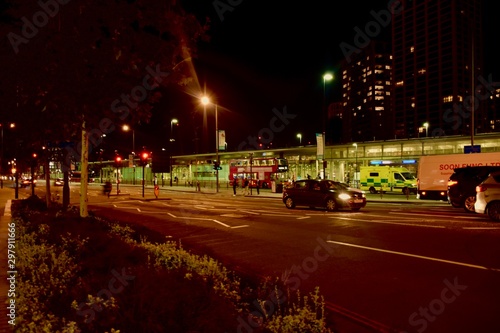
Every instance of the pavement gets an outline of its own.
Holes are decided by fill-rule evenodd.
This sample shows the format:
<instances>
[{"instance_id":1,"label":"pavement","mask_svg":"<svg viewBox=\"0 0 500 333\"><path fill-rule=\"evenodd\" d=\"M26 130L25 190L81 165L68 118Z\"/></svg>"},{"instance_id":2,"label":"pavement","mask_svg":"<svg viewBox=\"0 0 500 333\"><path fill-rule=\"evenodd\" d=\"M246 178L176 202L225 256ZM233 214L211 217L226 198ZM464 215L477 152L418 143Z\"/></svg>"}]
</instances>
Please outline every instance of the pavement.
<instances>
[{"instance_id":1,"label":"pavement","mask_svg":"<svg viewBox=\"0 0 500 333\"><path fill-rule=\"evenodd\" d=\"M8 264L8 246L7 242L8 234L8 225L11 221L11 214L10 210L11 202L15 197L14 189L9 187L4 183L0 191L0 282L0 333L10 332L14 331L13 326L9 325L8 320L11 320L7 316L7 306L9 287L7 278ZM16 249L13 250L17 253Z\"/></svg>"}]
</instances>

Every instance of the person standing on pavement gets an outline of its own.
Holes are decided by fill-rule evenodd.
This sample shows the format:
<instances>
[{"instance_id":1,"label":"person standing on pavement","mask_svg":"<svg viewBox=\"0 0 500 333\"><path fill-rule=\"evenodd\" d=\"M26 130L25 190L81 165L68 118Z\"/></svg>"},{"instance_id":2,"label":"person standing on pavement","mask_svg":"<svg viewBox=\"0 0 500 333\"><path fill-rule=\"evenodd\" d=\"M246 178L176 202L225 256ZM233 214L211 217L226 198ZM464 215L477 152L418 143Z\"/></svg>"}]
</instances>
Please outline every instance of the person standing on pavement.
<instances>
[{"instance_id":1,"label":"person standing on pavement","mask_svg":"<svg viewBox=\"0 0 500 333\"><path fill-rule=\"evenodd\" d=\"M234 177L233 182L233 196L236 196L237 182L237 177Z\"/></svg>"},{"instance_id":2,"label":"person standing on pavement","mask_svg":"<svg viewBox=\"0 0 500 333\"><path fill-rule=\"evenodd\" d=\"M257 179L256 184L256 188L258 196L260 193L260 179Z\"/></svg>"}]
</instances>

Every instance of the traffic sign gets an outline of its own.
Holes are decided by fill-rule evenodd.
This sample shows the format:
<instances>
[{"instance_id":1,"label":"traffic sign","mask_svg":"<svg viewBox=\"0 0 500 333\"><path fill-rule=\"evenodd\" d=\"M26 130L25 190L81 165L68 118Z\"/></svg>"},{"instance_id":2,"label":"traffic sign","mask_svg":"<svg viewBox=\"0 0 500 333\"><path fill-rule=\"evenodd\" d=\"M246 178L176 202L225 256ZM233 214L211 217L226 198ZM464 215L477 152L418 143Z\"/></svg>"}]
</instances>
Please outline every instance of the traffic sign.
<instances>
[{"instance_id":1,"label":"traffic sign","mask_svg":"<svg viewBox=\"0 0 500 333\"><path fill-rule=\"evenodd\" d=\"M480 153L481 151L481 146L479 145L467 145L469 146L464 146L464 152L465 154L476 153Z\"/></svg>"}]
</instances>

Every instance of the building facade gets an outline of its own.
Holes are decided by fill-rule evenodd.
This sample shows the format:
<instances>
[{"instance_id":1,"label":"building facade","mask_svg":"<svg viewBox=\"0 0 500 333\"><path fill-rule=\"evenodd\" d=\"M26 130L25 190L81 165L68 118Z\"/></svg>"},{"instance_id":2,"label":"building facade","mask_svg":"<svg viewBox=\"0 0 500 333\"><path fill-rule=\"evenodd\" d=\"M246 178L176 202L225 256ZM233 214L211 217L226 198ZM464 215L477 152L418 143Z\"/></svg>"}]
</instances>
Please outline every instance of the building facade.
<instances>
[{"instance_id":1,"label":"building facade","mask_svg":"<svg viewBox=\"0 0 500 333\"><path fill-rule=\"evenodd\" d=\"M453 0L420 1L402 0L403 10L399 15L395 15L392 22L393 87L394 133L396 138L411 138L420 136L426 123L426 136L468 135L472 130L483 133L488 121L486 114L486 101L480 97L487 92L482 84L483 74L482 0Z\"/></svg>"}]
</instances>

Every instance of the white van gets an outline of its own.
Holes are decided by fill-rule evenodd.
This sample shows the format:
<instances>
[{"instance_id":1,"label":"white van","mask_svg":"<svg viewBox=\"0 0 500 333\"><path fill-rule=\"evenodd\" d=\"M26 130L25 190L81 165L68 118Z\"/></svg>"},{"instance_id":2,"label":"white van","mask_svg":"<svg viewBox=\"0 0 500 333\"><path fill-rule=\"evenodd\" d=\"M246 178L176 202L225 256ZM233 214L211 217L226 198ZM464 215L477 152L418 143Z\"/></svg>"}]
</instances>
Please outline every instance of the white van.
<instances>
[{"instance_id":1,"label":"white van","mask_svg":"<svg viewBox=\"0 0 500 333\"><path fill-rule=\"evenodd\" d=\"M422 156L419 160L418 164L417 179L418 184L417 199L447 200L448 181L455 168L470 166L500 166L500 152L493 153L454 154L444 155L438 155Z\"/></svg>"}]
</instances>

